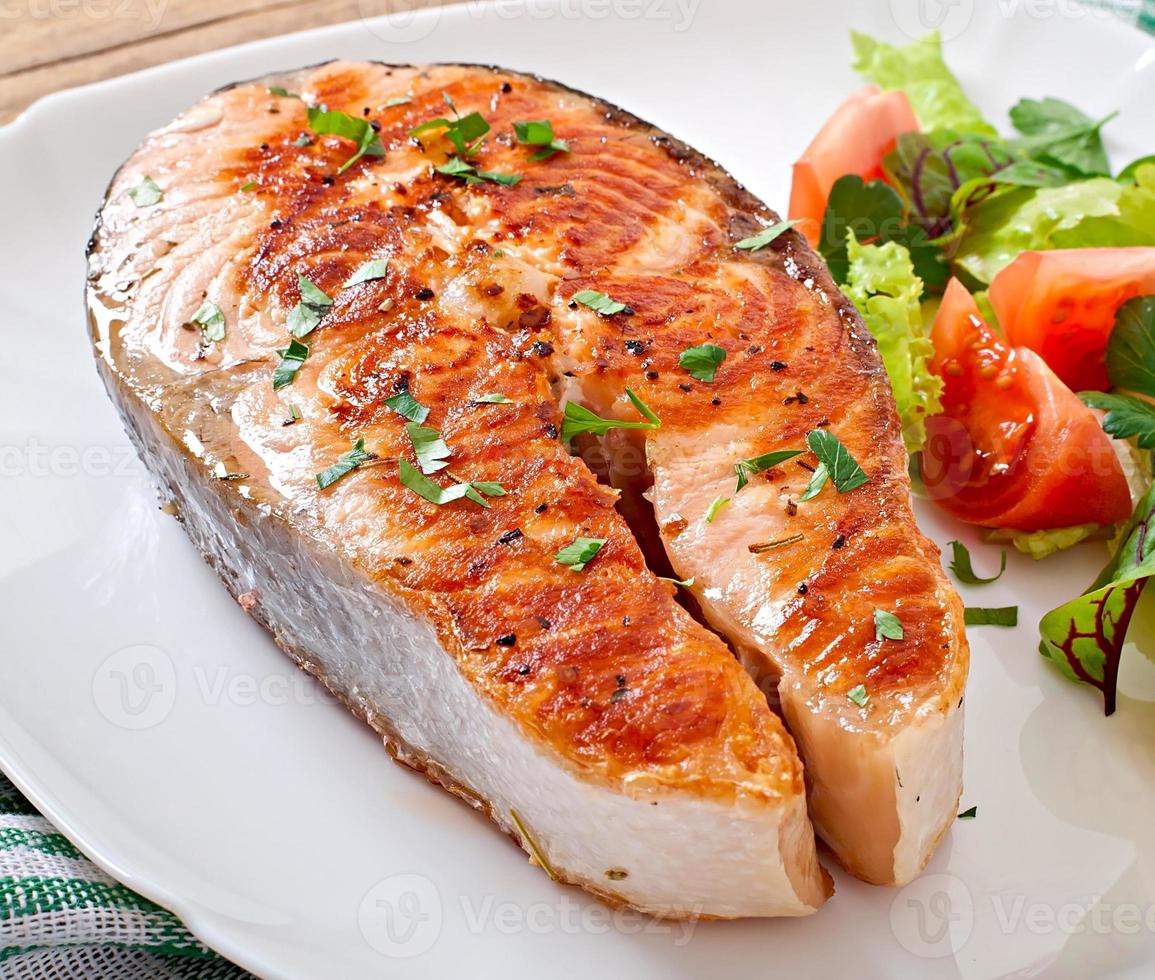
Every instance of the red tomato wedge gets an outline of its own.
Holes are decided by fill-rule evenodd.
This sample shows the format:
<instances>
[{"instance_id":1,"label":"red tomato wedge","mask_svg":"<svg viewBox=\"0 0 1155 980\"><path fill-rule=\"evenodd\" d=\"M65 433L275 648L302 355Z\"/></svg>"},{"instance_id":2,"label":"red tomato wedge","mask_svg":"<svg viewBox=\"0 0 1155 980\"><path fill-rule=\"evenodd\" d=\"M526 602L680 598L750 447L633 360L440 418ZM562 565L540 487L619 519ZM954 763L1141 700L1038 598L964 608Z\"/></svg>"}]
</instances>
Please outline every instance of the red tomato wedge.
<instances>
[{"instance_id":1,"label":"red tomato wedge","mask_svg":"<svg viewBox=\"0 0 1155 980\"><path fill-rule=\"evenodd\" d=\"M1007 339L1012 345L1027 347L1041 355L1058 376L1073 390L1104 390L1110 387L1104 362L1105 349L1119 306L1134 297L1155 293L1155 248L1147 247L1073 249L1023 253L997 275L989 287L989 297Z\"/></svg>"},{"instance_id":2,"label":"red tomato wedge","mask_svg":"<svg viewBox=\"0 0 1155 980\"><path fill-rule=\"evenodd\" d=\"M950 513L969 524L1032 531L1093 523L1107 525L1126 519L1131 513L1130 491L1117 456L1098 419L1032 350L1007 346L984 321L972 296L958 280L950 281L931 334L937 352L931 368L944 379L943 413L928 422L928 443L922 458L922 474L929 494Z\"/></svg>"},{"instance_id":3,"label":"red tomato wedge","mask_svg":"<svg viewBox=\"0 0 1155 980\"><path fill-rule=\"evenodd\" d=\"M907 96L901 91L882 92L875 86L868 86L851 94L833 114L794 166L789 218L800 220L799 228L813 244L817 243L821 222L832 186L842 176L855 173L868 181L883 178L882 160L895 146L898 135L919 130L919 124Z\"/></svg>"}]
</instances>

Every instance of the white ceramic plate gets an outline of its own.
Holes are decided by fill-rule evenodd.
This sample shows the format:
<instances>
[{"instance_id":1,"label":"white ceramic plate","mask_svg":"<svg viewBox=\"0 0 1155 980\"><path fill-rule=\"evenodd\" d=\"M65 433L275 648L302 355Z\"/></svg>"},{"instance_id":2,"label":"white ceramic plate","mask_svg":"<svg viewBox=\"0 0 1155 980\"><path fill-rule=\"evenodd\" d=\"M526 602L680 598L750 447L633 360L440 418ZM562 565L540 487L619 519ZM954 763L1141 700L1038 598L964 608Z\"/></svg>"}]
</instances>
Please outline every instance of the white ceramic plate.
<instances>
[{"instance_id":1,"label":"white ceramic plate","mask_svg":"<svg viewBox=\"0 0 1155 980\"><path fill-rule=\"evenodd\" d=\"M1068 2L933 3L820 0L787 4L678 0L541 0L482 8L477 4L325 29L233 49L49 97L0 134L0 182L5 198L0 345L8 369L0 393L0 764L52 820L115 876L178 913L202 939L236 961L267 976L564 977L835 976L1152 976L1155 965L1155 667L1129 650L1119 713L1106 720L1094 693L1061 680L1036 654L1039 614L1083 588L1105 556L1099 544L1036 566L1017 558L1002 581L967 597L984 605L1019 604L1023 626L1013 631L975 630L968 701L965 806L978 805L978 818L955 826L922 879L896 893L837 875L837 896L812 919L677 926L610 911L577 891L556 887L474 812L387 760L377 738L319 692L234 605L157 502L92 369L82 301L85 241L105 183L143 135L219 84L334 57L488 62L537 71L621 104L711 154L772 205L785 205L790 162L855 81L848 67L850 26L898 40L943 17L949 60L993 119L1021 95L1068 97L1093 113L1123 110L1108 132L1119 161L1152 150L1155 47L1150 38ZM970 533L924 508L924 526L941 543Z\"/></svg>"}]
</instances>

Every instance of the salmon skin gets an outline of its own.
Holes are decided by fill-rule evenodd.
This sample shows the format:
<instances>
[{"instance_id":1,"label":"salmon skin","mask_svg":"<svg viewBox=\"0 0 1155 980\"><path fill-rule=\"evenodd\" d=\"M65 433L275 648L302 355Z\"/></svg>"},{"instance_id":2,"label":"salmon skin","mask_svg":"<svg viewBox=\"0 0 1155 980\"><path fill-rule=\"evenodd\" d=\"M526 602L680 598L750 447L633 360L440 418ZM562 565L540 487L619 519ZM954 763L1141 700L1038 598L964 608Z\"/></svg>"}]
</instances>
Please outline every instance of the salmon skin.
<instances>
[{"instance_id":1,"label":"salmon skin","mask_svg":"<svg viewBox=\"0 0 1155 980\"><path fill-rule=\"evenodd\" d=\"M874 344L822 265L793 231L755 251L734 246L778 219L711 161L625 112L546 80L495 68L332 62L218 91L148 138L113 180L90 246L89 309L98 367L137 447L200 552L279 645L380 733L390 754L484 811L553 877L657 915L724 917L809 914L831 894L809 817L849 870L871 881L898 882L918 872L954 815L961 772L961 695L967 660L960 605L913 520L897 414ZM809 454L758 472L735 494L733 463L779 449L804 449L808 431L833 431L867 472L865 486L797 503L815 461ZM707 343L726 351L711 383L680 364L685 349ZM574 406L642 427L572 435ZM899 616L903 640L875 638L874 608ZM672 570L691 583L693 617L657 572ZM765 693L771 693L798 737L804 763ZM770 534L792 543L763 550Z\"/></svg>"}]
</instances>

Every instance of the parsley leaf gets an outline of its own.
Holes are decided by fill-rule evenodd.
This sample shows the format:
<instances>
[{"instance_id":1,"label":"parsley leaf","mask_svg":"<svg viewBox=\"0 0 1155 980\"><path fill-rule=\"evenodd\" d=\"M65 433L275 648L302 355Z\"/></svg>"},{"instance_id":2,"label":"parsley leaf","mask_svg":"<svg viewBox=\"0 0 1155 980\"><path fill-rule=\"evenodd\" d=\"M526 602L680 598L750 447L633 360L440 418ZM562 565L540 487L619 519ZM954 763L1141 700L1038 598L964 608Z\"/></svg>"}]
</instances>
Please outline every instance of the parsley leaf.
<instances>
[{"instance_id":1,"label":"parsley leaf","mask_svg":"<svg viewBox=\"0 0 1155 980\"><path fill-rule=\"evenodd\" d=\"M366 282L385 278L389 267L389 259L378 259L369 261L360 266L343 284L343 288L348 288Z\"/></svg>"},{"instance_id":2,"label":"parsley leaf","mask_svg":"<svg viewBox=\"0 0 1155 980\"><path fill-rule=\"evenodd\" d=\"M288 348L276 351L283 358L273 373L273 387L275 391L292 383L297 373L311 352L308 346L295 339L291 339L290 344Z\"/></svg>"},{"instance_id":3,"label":"parsley leaf","mask_svg":"<svg viewBox=\"0 0 1155 980\"><path fill-rule=\"evenodd\" d=\"M570 152L570 147L566 141L555 139L551 121L547 120L540 121L524 121L514 122L514 131L518 142L524 145L541 147L541 149L530 158L534 161L545 160L559 152Z\"/></svg>"},{"instance_id":4,"label":"parsley leaf","mask_svg":"<svg viewBox=\"0 0 1155 980\"><path fill-rule=\"evenodd\" d=\"M376 458L374 454L365 450L364 445L364 439L360 438L349 452L340 457L336 463L316 475L316 479L319 489L323 490L334 484L366 462Z\"/></svg>"},{"instance_id":5,"label":"parsley leaf","mask_svg":"<svg viewBox=\"0 0 1155 980\"><path fill-rule=\"evenodd\" d=\"M897 616L892 613L876 608L873 615L875 627L875 636L876 640L888 639L893 640L902 640L904 636L903 625Z\"/></svg>"},{"instance_id":6,"label":"parsley leaf","mask_svg":"<svg viewBox=\"0 0 1155 980\"><path fill-rule=\"evenodd\" d=\"M737 242L734 247L741 250L756 251L766 247L788 230L798 224L798 220L791 220L787 221L781 221L767 227L757 234Z\"/></svg>"},{"instance_id":7,"label":"parsley leaf","mask_svg":"<svg viewBox=\"0 0 1155 980\"><path fill-rule=\"evenodd\" d=\"M129 189L127 193L138 208L148 207L156 204L162 199L163 194L159 186L151 177L146 175L142 179L139 184Z\"/></svg>"},{"instance_id":8,"label":"parsley leaf","mask_svg":"<svg viewBox=\"0 0 1155 980\"><path fill-rule=\"evenodd\" d=\"M1155 296L1143 296L1128 301L1118 310L1106 353L1106 363L1109 377L1113 385L1128 390L1155 397Z\"/></svg>"},{"instance_id":9,"label":"parsley leaf","mask_svg":"<svg viewBox=\"0 0 1155 980\"><path fill-rule=\"evenodd\" d=\"M409 391L405 390L385 400L384 404L398 414L416 423L423 423L428 418L429 409L416 401Z\"/></svg>"},{"instance_id":10,"label":"parsley leaf","mask_svg":"<svg viewBox=\"0 0 1155 980\"><path fill-rule=\"evenodd\" d=\"M224 314L216 304L206 300L190 318L190 322L200 326L206 339L210 341L221 341L225 339L226 333L226 324Z\"/></svg>"},{"instance_id":11,"label":"parsley leaf","mask_svg":"<svg viewBox=\"0 0 1155 980\"><path fill-rule=\"evenodd\" d=\"M475 184L487 181L506 186L514 186L521 181L521 175L495 171L483 171L468 163L457 156L452 156L445 164L433 167L436 172L450 176L459 177L467 183Z\"/></svg>"},{"instance_id":12,"label":"parsley leaf","mask_svg":"<svg viewBox=\"0 0 1155 980\"><path fill-rule=\"evenodd\" d=\"M1067 167L1083 176L1109 176L1110 168L1101 137L1101 128L1117 114L1112 114L1097 122L1070 104L1056 98L1046 98L1042 100L1023 99L1010 110L1010 118L1016 129L1022 134L1021 146L1038 159Z\"/></svg>"},{"instance_id":13,"label":"parsley leaf","mask_svg":"<svg viewBox=\"0 0 1155 980\"><path fill-rule=\"evenodd\" d=\"M356 152L338 168L338 174L343 173L363 156L383 157L385 152L377 133L367 119L356 117L343 112L317 107L308 107L308 125L317 135L333 135L352 140L357 146Z\"/></svg>"},{"instance_id":14,"label":"parsley leaf","mask_svg":"<svg viewBox=\"0 0 1155 980\"><path fill-rule=\"evenodd\" d=\"M481 395L471 400L476 404L513 404L512 400L500 393L490 393Z\"/></svg>"},{"instance_id":15,"label":"parsley leaf","mask_svg":"<svg viewBox=\"0 0 1155 980\"><path fill-rule=\"evenodd\" d=\"M1018 625L1018 606L985 608L981 607L965 607L964 612L964 622L965 626L991 625L1005 627L1014 627Z\"/></svg>"},{"instance_id":16,"label":"parsley leaf","mask_svg":"<svg viewBox=\"0 0 1155 980\"><path fill-rule=\"evenodd\" d=\"M949 543L952 550L952 558L949 566L950 570L961 583L971 585L980 585L993 583L999 579L1006 570L1007 562L1007 554L1004 550L1001 555L1001 563L999 572L991 577L980 577L974 572L969 551L962 542L956 540Z\"/></svg>"},{"instance_id":17,"label":"parsley leaf","mask_svg":"<svg viewBox=\"0 0 1155 980\"><path fill-rule=\"evenodd\" d=\"M748 484L750 476L768 470L788 460L801 455L802 450L782 450L771 452L754 457L740 460L733 464L733 469L737 479L735 493L742 490Z\"/></svg>"},{"instance_id":18,"label":"parsley leaf","mask_svg":"<svg viewBox=\"0 0 1155 980\"><path fill-rule=\"evenodd\" d=\"M705 520L707 524L712 524L718 514L726 505L730 503L731 498L720 495L714 498L709 507L706 513Z\"/></svg>"},{"instance_id":19,"label":"parsley leaf","mask_svg":"<svg viewBox=\"0 0 1155 980\"><path fill-rule=\"evenodd\" d=\"M815 469L811 478L803 494L798 498L798 502L805 502L817 497L829 480L829 472L825 463L820 462Z\"/></svg>"},{"instance_id":20,"label":"parsley leaf","mask_svg":"<svg viewBox=\"0 0 1155 980\"><path fill-rule=\"evenodd\" d=\"M857 462L836 436L827 429L814 429L807 435L807 444L826 468L838 492L845 493L864 485L869 479Z\"/></svg>"},{"instance_id":21,"label":"parsley leaf","mask_svg":"<svg viewBox=\"0 0 1155 980\"><path fill-rule=\"evenodd\" d=\"M555 560L560 564L569 566L572 571L579 572L585 569L586 565L597 555L607 542L607 539L577 537L572 543L556 553Z\"/></svg>"},{"instance_id":22,"label":"parsley leaf","mask_svg":"<svg viewBox=\"0 0 1155 980\"><path fill-rule=\"evenodd\" d=\"M847 693L847 698L860 707L865 707L869 701L869 695L864 685L860 684Z\"/></svg>"},{"instance_id":23,"label":"parsley leaf","mask_svg":"<svg viewBox=\"0 0 1155 980\"><path fill-rule=\"evenodd\" d=\"M1104 432L1117 439L1137 438L1137 444L1142 449L1155 449L1155 405L1132 396L1091 391L1080 393L1080 398L1090 407L1107 411L1102 421Z\"/></svg>"},{"instance_id":24,"label":"parsley leaf","mask_svg":"<svg viewBox=\"0 0 1155 980\"><path fill-rule=\"evenodd\" d=\"M447 461L452 452L437 430L414 422L406 424L405 429L415 453L422 472L428 475L443 469L449 465Z\"/></svg>"},{"instance_id":25,"label":"parsley leaf","mask_svg":"<svg viewBox=\"0 0 1155 980\"><path fill-rule=\"evenodd\" d=\"M301 301L311 306L322 308L327 308L332 305L333 301L328 295L304 276L298 273L298 285Z\"/></svg>"},{"instance_id":26,"label":"parsley leaf","mask_svg":"<svg viewBox=\"0 0 1155 980\"><path fill-rule=\"evenodd\" d=\"M444 135L449 138L460 156L467 157L474 155L483 139L490 130L488 122L476 110L463 117L458 114L455 106L447 96L445 100L458 118L451 120L441 117L430 120L411 129L409 134L415 137L427 132L438 129L445 129Z\"/></svg>"},{"instance_id":27,"label":"parsley leaf","mask_svg":"<svg viewBox=\"0 0 1155 980\"><path fill-rule=\"evenodd\" d=\"M304 276L298 273L297 278L300 301L290 312L287 325L288 332L295 337L302 338L312 332L319 324L324 314L333 302L331 298Z\"/></svg>"},{"instance_id":28,"label":"parsley leaf","mask_svg":"<svg viewBox=\"0 0 1155 980\"><path fill-rule=\"evenodd\" d=\"M977 815L977 806L973 806L961 812L957 815L957 819L974 819Z\"/></svg>"},{"instance_id":29,"label":"parsley leaf","mask_svg":"<svg viewBox=\"0 0 1155 980\"><path fill-rule=\"evenodd\" d=\"M403 458L398 458L399 482L423 498L437 505L443 505L459 499L468 499L487 509L491 506L482 495L493 496L504 496L506 492L500 483L488 481L477 481L473 482L459 481L449 487L443 487L422 474L419 470Z\"/></svg>"},{"instance_id":30,"label":"parsley leaf","mask_svg":"<svg viewBox=\"0 0 1155 980\"><path fill-rule=\"evenodd\" d=\"M715 379L716 371L727 356L725 349L709 343L688 348L682 352L679 358L679 366L689 372L691 376L698 380L712 383Z\"/></svg>"},{"instance_id":31,"label":"parsley leaf","mask_svg":"<svg viewBox=\"0 0 1155 980\"><path fill-rule=\"evenodd\" d=\"M569 442L575 435L586 432L600 436L613 429L655 429L660 427L661 423L657 416L641 400L633 391L627 388L626 395L646 421L642 422L630 422L601 418L591 411L573 402L567 402L565 406L561 436L562 442Z\"/></svg>"},{"instance_id":32,"label":"parsley leaf","mask_svg":"<svg viewBox=\"0 0 1155 980\"><path fill-rule=\"evenodd\" d=\"M292 92L281 86L270 86L267 90L270 95L301 100L301 95Z\"/></svg>"},{"instance_id":33,"label":"parsley leaf","mask_svg":"<svg viewBox=\"0 0 1155 980\"><path fill-rule=\"evenodd\" d=\"M586 289L573 294L572 300L585 306L604 316L610 316L630 309L627 305L613 300L603 292Z\"/></svg>"}]
</instances>

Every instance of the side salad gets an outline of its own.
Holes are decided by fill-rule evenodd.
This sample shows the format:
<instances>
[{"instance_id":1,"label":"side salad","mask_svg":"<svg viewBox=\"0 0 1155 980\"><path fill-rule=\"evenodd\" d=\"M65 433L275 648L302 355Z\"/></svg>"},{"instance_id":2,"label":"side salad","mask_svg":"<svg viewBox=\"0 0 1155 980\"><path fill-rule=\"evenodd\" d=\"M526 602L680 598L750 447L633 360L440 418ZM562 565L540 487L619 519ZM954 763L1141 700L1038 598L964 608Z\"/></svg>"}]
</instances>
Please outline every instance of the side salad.
<instances>
[{"instance_id":1,"label":"side salad","mask_svg":"<svg viewBox=\"0 0 1155 980\"><path fill-rule=\"evenodd\" d=\"M1067 676L1101 690L1108 715L1114 710L1116 684L1125 635L1143 589L1155 569L1155 502L1151 452L1155 447L1155 155L1140 158L1113 175L1101 134L1116 114L1096 119L1056 97L1023 98L1009 112L1013 133L1004 135L983 116L946 65L937 33L900 47L854 33L854 67L869 83L838 107L795 165L789 217L817 248L873 333L891 380L917 487L955 517L1039 559L1094 536L1113 541L1111 561L1087 591L1044 616L1040 652ZM959 544L952 569L970 569Z\"/></svg>"}]
</instances>

